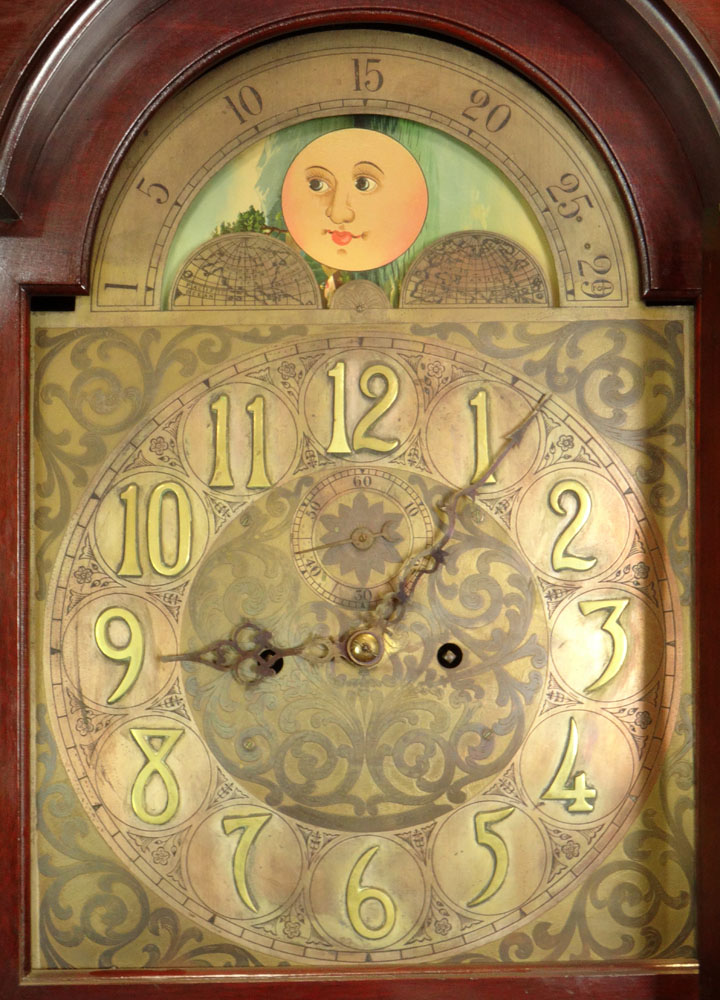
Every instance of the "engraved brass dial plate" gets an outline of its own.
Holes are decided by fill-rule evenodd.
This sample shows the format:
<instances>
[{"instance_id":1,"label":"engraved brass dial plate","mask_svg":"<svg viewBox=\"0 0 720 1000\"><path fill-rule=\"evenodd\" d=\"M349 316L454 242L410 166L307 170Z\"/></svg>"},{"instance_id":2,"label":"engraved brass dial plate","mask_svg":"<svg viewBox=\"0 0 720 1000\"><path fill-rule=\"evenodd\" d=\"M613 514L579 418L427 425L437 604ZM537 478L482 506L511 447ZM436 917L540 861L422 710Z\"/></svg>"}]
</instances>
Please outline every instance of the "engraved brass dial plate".
<instances>
[{"instance_id":1,"label":"engraved brass dial plate","mask_svg":"<svg viewBox=\"0 0 720 1000\"><path fill-rule=\"evenodd\" d=\"M73 318L37 314L33 332L34 436L34 682L37 711L34 966L134 967L193 964L196 944L209 965L238 967L443 964L646 957L679 958L692 946L692 858L687 734L690 591L687 578L691 310L640 306L633 247L619 197L598 157L561 111L500 65L432 40L382 32L350 31L311 35L258 49L211 72L158 112L129 151L106 200L95 249L92 291ZM321 136L324 161L310 166L300 192L324 256L389 238L368 208L377 192L392 190L394 157L413 157L429 195L409 243L390 263L355 271L305 253L303 227L287 230L289 165ZM440 159L456 172L450 184L437 169Z\"/></svg>"}]
</instances>

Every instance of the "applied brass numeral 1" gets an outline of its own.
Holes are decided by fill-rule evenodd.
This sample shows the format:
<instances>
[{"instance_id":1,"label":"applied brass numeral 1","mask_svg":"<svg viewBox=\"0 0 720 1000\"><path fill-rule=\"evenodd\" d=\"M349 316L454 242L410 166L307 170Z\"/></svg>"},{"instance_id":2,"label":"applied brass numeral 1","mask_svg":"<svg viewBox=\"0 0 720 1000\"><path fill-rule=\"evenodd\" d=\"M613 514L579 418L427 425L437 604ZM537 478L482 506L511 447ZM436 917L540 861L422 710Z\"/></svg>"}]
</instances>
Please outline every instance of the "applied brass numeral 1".
<instances>
[{"instance_id":1,"label":"applied brass numeral 1","mask_svg":"<svg viewBox=\"0 0 720 1000\"><path fill-rule=\"evenodd\" d=\"M469 406L475 410L475 440L476 456L475 469L471 481L474 482L481 478L491 463L491 459L489 443L489 416L488 395L486 390L480 389L469 401ZM492 473L484 479L484 484L493 484L497 483L496 476Z\"/></svg>"}]
</instances>

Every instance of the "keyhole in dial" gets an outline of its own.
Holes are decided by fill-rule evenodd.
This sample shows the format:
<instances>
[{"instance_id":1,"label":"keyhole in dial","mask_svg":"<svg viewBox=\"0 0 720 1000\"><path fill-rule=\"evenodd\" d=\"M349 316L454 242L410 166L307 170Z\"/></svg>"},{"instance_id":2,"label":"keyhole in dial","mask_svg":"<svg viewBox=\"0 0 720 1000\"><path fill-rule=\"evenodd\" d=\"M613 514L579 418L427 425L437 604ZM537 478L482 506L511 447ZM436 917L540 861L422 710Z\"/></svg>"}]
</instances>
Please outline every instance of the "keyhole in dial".
<instances>
[{"instance_id":1,"label":"keyhole in dial","mask_svg":"<svg viewBox=\"0 0 720 1000\"><path fill-rule=\"evenodd\" d=\"M453 669L461 664L463 657L463 653L460 647L456 643L448 642L440 646L437 653L437 659L440 665L446 669Z\"/></svg>"}]
</instances>

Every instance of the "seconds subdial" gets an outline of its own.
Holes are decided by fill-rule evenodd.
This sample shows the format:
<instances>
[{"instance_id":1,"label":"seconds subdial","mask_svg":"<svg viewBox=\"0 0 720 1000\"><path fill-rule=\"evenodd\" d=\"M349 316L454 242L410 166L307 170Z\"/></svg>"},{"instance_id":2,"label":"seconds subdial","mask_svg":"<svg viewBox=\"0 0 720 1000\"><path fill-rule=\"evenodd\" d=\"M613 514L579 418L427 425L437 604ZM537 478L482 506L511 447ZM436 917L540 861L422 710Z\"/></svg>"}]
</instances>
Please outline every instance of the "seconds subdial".
<instances>
[{"instance_id":1,"label":"seconds subdial","mask_svg":"<svg viewBox=\"0 0 720 1000\"><path fill-rule=\"evenodd\" d=\"M305 496L297 509L292 528L292 546L296 566L305 580L318 594L334 603L353 608L373 606L388 590L389 585L409 556L422 551L431 544L435 531L432 517L421 497L405 479L387 470L369 467L338 471L321 480Z\"/></svg>"}]
</instances>

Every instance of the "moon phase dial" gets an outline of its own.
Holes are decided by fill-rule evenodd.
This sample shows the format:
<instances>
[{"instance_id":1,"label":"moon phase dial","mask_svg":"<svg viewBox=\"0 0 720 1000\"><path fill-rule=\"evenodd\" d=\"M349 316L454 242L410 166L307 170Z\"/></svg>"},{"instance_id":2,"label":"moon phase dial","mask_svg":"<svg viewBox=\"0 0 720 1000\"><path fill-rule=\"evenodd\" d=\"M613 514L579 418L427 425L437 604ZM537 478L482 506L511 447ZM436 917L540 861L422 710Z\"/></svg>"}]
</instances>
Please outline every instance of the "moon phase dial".
<instances>
[{"instance_id":1,"label":"moon phase dial","mask_svg":"<svg viewBox=\"0 0 720 1000\"><path fill-rule=\"evenodd\" d=\"M425 503L415 489L401 477L386 470L369 467L347 469L328 475L309 491L299 505L292 525L292 545L295 564L302 577L321 597L348 608L370 607L383 596L409 556L431 546L435 533L433 519Z\"/></svg>"}]
</instances>

